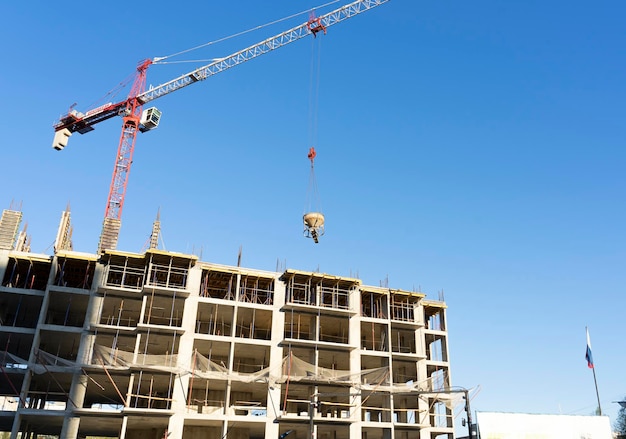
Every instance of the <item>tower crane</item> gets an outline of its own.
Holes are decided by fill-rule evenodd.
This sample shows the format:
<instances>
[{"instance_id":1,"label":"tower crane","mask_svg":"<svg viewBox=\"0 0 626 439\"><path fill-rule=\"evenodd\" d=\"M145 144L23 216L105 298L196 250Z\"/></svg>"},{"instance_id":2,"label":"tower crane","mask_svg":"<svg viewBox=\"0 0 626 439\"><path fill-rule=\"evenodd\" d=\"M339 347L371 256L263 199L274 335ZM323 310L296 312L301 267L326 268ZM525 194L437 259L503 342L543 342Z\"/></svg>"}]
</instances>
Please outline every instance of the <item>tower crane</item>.
<instances>
[{"instance_id":1,"label":"tower crane","mask_svg":"<svg viewBox=\"0 0 626 439\"><path fill-rule=\"evenodd\" d=\"M154 100L212 76L310 35L316 37L319 32L325 33L328 27L385 3L390 0L357 0L318 17L311 17L307 22L201 67L155 87L146 88L146 77L148 68L164 58L145 59L138 64L133 82L128 96L125 100L115 103L111 102L82 113L72 108L54 124L55 134L52 147L57 150L64 149L71 135L76 132L83 134L94 130L94 125L119 115L123 120L121 134L109 191L98 252L116 248L121 224L121 217L134 149L138 131L145 132L157 127L162 113L154 106L143 111L143 106Z\"/></svg>"}]
</instances>

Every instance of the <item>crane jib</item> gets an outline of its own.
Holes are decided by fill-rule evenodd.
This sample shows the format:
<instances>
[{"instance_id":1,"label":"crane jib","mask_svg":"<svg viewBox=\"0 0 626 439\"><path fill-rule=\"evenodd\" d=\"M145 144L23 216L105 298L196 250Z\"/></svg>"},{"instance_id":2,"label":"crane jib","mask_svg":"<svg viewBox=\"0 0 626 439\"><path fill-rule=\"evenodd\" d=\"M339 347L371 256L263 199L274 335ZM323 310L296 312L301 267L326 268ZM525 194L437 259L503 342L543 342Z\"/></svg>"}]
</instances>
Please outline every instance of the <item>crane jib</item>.
<instances>
[{"instance_id":1,"label":"crane jib","mask_svg":"<svg viewBox=\"0 0 626 439\"><path fill-rule=\"evenodd\" d=\"M209 77L254 58L312 34L308 21L296 27L249 47L213 62L161 85L152 88L137 96L137 100L142 104L146 103ZM385 3L391 0L359 0L324 15L316 19L326 28L360 13Z\"/></svg>"},{"instance_id":2,"label":"crane jib","mask_svg":"<svg viewBox=\"0 0 626 439\"><path fill-rule=\"evenodd\" d=\"M249 60L298 40L313 33L308 22L223 58L218 59L211 63L163 84L136 95L137 102L141 105L214 75ZM117 115L119 107L128 103L125 101L117 104L106 104L102 110L97 109L91 110L85 114L79 113L74 110L64 116L54 126L56 132L67 128L70 132L84 133L92 130L95 124ZM388 2L391 0L358 0L321 16L316 19L325 28L352 17L370 9ZM108 109L106 105L112 105Z\"/></svg>"}]
</instances>

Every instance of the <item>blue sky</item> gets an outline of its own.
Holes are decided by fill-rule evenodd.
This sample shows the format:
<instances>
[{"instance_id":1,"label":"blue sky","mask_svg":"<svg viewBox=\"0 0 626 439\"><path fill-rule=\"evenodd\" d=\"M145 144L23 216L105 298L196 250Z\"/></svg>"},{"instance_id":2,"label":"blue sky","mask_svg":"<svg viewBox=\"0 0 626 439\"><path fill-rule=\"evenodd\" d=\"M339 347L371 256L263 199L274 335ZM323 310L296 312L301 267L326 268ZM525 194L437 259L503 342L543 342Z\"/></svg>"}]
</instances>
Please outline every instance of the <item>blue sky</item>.
<instances>
[{"instance_id":1,"label":"blue sky","mask_svg":"<svg viewBox=\"0 0 626 439\"><path fill-rule=\"evenodd\" d=\"M153 102L164 113L159 130L139 135L123 215L119 249L141 252L160 207L165 249L200 254L205 261L235 265L240 245L245 266L275 271L277 265L361 278L371 286L387 279L391 288L420 289L435 300L443 290L448 310L453 385L479 389L471 404L474 410L542 413L591 414L596 405L593 377L584 360L586 325L590 330L603 410L614 418L619 406L612 403L626 395L624 334L626 234L624 151L626 4L619 1L479 2L394 0L331 28L321 44L316 176L327 228L318 246L303 237L301 224L309 175L308 140L311 40L298 42ZM137 61L178 52L309 9L322 2L288 0L211 2L178 5L157 0L133 10L121 1L90 3L77 9L48 2L12 3L3 6L0 118L4 131L0 158L5 185L3 208L21 202L34 252L50 253L62 209L71 203L75 249L88 252L96 251L121 125L119 118L107 121L85 136L74 135L63 153L52 150L53 124L75 101L83 112L134 71ZM207 59L227 55L303 22L305 15L194 52L181 59ZM203 64L171 64L151 66L147 81L155 86Z\"/></svg>"}]
</instances>

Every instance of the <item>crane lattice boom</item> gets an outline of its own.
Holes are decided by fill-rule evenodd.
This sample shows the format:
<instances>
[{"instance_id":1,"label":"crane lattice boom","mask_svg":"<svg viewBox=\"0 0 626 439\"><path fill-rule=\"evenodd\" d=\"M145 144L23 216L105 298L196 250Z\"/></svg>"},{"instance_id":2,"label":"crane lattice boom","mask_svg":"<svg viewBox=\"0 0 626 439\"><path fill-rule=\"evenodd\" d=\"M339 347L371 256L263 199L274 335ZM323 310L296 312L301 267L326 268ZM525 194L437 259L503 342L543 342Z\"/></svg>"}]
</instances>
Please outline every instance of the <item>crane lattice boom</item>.
<instances>
[{"instance_id":1,"label":"crane lattice boom","mask_svg":"<svg viewBox=\"0 0 626 439\"><path fill-rule=\"evenodd\" d=\"M126 100L116 103L109 103L84 113L73 110L61 118L54 126L56 132L66 129L71 133L78 132L82 134L93 130L94 125L115 116L125 116L124 111L128 106L130 100L136 99L140 106L158 98L219 73L254 58L291 43L311 34L307 22L289 30L199 68L170 81L134 96L131 94ZM326 27L328 27L385 3L391 0L358 0L319 17L320 22ZM153 62L158 62L158 57Z\"/></svg>"},{"instance_id":2,"label":"crane lattice boom","mask_svg":"<svg viewBox=\"0 0 626 439\"><path fill-rule=\"evenodd\" d=\"M151 89L136 97L142 105L160 97L202 80L264 54L289 44L311 34L308 22L249 47L213 62L161 85ZM326 28L358 14L389 1L390 0L360 0L344 6L336 10L319 17L319 20Z\"/></svg>"}]
</instances>

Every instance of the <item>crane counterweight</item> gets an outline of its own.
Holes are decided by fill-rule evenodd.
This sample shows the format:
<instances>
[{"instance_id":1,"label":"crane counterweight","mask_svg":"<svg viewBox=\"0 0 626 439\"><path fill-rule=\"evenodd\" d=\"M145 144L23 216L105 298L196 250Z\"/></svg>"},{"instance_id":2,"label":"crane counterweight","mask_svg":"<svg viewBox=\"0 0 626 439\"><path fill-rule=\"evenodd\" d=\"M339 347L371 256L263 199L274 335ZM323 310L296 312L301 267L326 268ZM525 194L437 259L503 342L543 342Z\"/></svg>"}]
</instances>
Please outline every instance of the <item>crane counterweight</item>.
<instances>
[{"instance_id":1,"label":"crane counterweight","mask_svg":"<svg viewBox=\"0 0 626 439\"><path fill-rule=\"evenodd\" d=\"M66 146L70 136L73 134L68 128L64 128L55 132L53 143L53 148L57 150L62 150Z\"/></svg>"}]
</instances>

